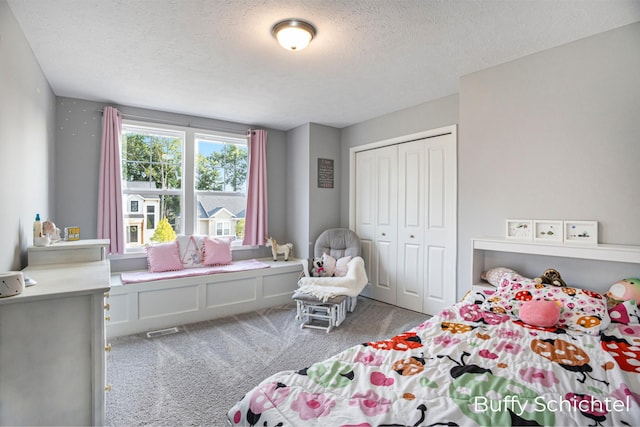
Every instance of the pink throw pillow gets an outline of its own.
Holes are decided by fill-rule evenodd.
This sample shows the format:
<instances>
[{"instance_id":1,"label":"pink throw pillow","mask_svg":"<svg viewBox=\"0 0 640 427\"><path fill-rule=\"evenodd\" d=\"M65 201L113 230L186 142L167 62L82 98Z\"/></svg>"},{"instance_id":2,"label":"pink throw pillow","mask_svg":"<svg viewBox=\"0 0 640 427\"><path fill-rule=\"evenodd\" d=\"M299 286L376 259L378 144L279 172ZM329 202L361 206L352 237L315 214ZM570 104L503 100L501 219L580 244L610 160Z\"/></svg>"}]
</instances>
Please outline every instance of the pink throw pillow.
<instances>
[{"instance_id":1,"label":"pink throw pillow","mask_svg":"<svg viewBox=\"0 0 640 427\"><path fill-rule=\"evenodd\" d=\"M148 270L151 272L178 271L184 268L180 258L179 248L177 240L172 242L150 245L146 248L147 252Z\"/></svg>"},{"instance_id":2,"label":"pink throw pillow","mask_svg":"<svg viewBox=\"0 0 640 427\"><path fill-rule=\"evenodd\" d=\"M551 327L556 325L560 319L561 309L559 305L556 301L542 300L532 300L523 303L519 311L519 316L522 321L530 325L541 327Z\"/></svg>"},{"instance_id":3,"label":"pink throw pillow","mask_svg":"<svg viewBox=\"0 0 640 427\"><path fill-rule=\"evenodd\" d=\"M204 265L224 265L232 263L231 245L231 241L228 239L206 237L203 241Z\"/></svg>"},{"instance_id":4,"label":"pink throw pillow","mask_svg":"<svg viewBox=\"0 0 640 427\"><path fill-rule=\"evenodd\" d=\"M322 257L324 270L327 276L330 277L334 276L336 269L337 262L335 258L326 253L323 253Z\"/></svg>"},{"instance_id":5,"label":"pink throw pillow","mask_svg":"<svg viewBox=\"0 0 640 427\"><path fill-rule=\"evenodd\" d=\"M350 256L346 256L337 260L336 265L335 276L338 277L342 277L346 276L348 269L347 265L350 261L353 258Z\"/></svg>"}]
</instances>

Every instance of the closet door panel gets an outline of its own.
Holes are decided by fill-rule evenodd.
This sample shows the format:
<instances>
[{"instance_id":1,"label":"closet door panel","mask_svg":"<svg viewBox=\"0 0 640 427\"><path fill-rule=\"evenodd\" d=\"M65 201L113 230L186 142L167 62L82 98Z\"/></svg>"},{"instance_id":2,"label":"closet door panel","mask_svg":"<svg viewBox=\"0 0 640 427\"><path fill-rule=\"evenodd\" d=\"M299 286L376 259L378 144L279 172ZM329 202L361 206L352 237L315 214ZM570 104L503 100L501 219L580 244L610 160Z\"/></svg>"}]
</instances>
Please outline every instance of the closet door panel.
<instances>
[{"instance_id":1,"label":"closet door panel","mask_svg":"<svg viewBox=\"0 0 640 427\"><path fill-rule=\"evenodd\" d=\"M377 282L375 249L376 225L375 215L377 202L376 199L376 176L375 172L376 162L376 156L374 151L364 151L356 154L356 187L355 191L356 207L356 218L355 231L361 239L362 249L362 253L365 264L366 273L370 283L375 283ZM367 296L373 296L370 288L366 287L363 293Z\"/></svg>"},{"instance_id":2,"label":"closet door panel","mask_svg":"<svg viewBox=\"0 0 640 427\"><path fill-rule=\"evenodd\" d=\"M376 186L376 205L373 210L376 214L375 237L375 248L376 270L374 274L377 281L373 283L374 287L373 292L374 298L392 304L396 304L396 273L397 243L397 170L398 154L396 145L373 150L376 156L375 180Z\"/></svg>"},{"instance_id":3,"label":"closet door panel","mask_svg":"<svg viewBox=\"0 0 640 427\"><path fill-rule=\"evenodd\" d=\"M446 284L444 279L445 275L445 270L446 248L435 246L428 246L427 251L426 263L427 265L426 271L428 272L427 283L430 285L426 287L426 293L427 299L444 304L447 294L445 290Z\"/></svg>"},{"instance_id":4,"label":"closet door panel","mask_svg":"<svg viewBox=\"0 0 640 427\"><path fill-rule=\"evenodd\" d=\"M445 221L445 208L446 204L445 195L446 190L445 185L446 181L444 176L445 172L444 168L445 154L443 149L438 147L428 149L428 190L427 194L429 211L428 212L429 227L432 231L438 228L442 229L446 226Z\"/></svg>"},{"instance_id":5,"label":"closet door panel","mask_svg":"<svg viewBox=\"0 0 640 427\"><path fill-rule=\"evenodd\" d=\"M455 302L456 285L455 280L456 258L456 204L455 138L450 134L428 139L425 155L428 168L427 181L425 231L426 252L424 268L425 288L423 307L423 313L434 314Z\"/></svg>"},{"instance_id":6,"label":"closet door panel","mask_svg":"<svg viewBox=\"0 0 640 427\"><path fill-rule=\"evenodd\" d=\"M401 307L420 312L422 311L423 299L422 297L423 293L423 266L422 257L423 249L421 245L409 244L404 244L400 258L399 256L397 295L397 305Z\"/></svg>"},{"instance_id":7,"label":"closet door panel","mask_svg":"<svg viewBox=\"0 0 640 427\"><path fill-rule=\"evenodd\" d=\"M422 311L423 295L424 218L426 178L425 179L424 141L416 141L398 145L399 166L398 171L398 256L397 263L398 267L397 282L397 305L411 310Z\"/></svg>"}]
</instances>

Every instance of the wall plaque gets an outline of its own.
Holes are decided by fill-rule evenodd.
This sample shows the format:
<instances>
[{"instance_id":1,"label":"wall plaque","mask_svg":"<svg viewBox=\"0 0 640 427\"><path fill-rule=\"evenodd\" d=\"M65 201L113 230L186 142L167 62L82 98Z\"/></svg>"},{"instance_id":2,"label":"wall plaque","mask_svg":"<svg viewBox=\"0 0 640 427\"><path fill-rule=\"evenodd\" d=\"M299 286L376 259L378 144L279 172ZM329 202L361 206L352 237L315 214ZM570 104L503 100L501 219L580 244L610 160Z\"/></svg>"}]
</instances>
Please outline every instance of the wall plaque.
<instances>
[{"instance_id":1,"label":"wall plaque","mask_svg":"<svg viewBox=\"0 0 640 427\"><path fill-rule=\"evenodd\" d=\"M318 158L318 188L334 188L334 159L328 159Z\"/></svg>"}]
</instances>

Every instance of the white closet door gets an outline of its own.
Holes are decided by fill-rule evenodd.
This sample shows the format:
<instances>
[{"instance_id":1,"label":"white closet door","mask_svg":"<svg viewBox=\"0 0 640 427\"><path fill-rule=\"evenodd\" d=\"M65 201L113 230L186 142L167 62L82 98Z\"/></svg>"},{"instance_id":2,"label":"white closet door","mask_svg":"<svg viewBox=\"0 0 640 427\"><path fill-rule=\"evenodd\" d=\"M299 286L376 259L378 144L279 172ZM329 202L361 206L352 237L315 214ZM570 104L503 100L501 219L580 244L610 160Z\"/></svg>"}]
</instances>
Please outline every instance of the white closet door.
<instances>
[{"instance_id":1,"label":"white closet door","mask_svg":"<svg viewBox=\"0 0 640 427\"><path fill-rule=\"evenodd\" d=\"M363 294L375 299L432 315L455 302L456 294L456 136L452 133L372 149L355 153L355 229L362 241L362 248L370 284Z\"/></svg>"},{"instance_id":2,"label":"white closet door","mask_svg":"<svg viewBox=\"0 0 640 427\"><path fill-rule=\"evenodd\" d=\"M372 267L375 265L375 251L376 221L375 217L376 209L376 155L375 151L371 150L356 153L355 169L355 203L356 207L355 224L355 231L361 239L361 255L364 260L366 272L370 283L377 283L376 269ZM363 293L367 296L373 297L372 291L368 286Z\"/></svg>"},{"instance_id":3,"label":"white closet door","mask_svg":"<svg viewBox=\"0 0 640 427\"><path fill-rule=\"evenodd\" d=\"M426 176L427 172L425 166L425 140L400 144L398 156L399 160L398 207L398 242L397 285L397 306L421 312L423 311L424 280L424 256L425 208Z\"/></svg>"},{"instance_id":4,"label":"white closet door","mask_svg":"<svg viewBox=\"0 0 640 427\"><path fill-rule=\"evenodd\" d=\"M426 171L425 229L424 286L423 313L436 314L442 309L454 303L456 298L456 219L457 215L456 204L456 141L453 135L449 134L427 139L425 155Z\"/></svg>"},{"instance_id":5,"label":"white closet door","mask_svg":"<svg viewBox=\"0 0 640 427\"><path fill-rule=\"evenodd\" d=\"M362 241L362 253L371 287L363 293L367 296L392 304L396 304L397 211L397 147L392 146L373 150L356 153L356 232Z\"/></svg>"},{"instance_id":6,"label":"white closet door","mask_svg":"<svg viewBox=\"0 0 640 427\"><path fill-rule=\"evenodd\" d=\"M375 258L375 275L377 280L374 284L373 293L373 298L395 305L397 300L396 295L397 221L397 208L398 158L397 146L390 146L375 150L376 154L376 178L377 185L375 210L376 214Z\"/></svg>"}]
</instances>

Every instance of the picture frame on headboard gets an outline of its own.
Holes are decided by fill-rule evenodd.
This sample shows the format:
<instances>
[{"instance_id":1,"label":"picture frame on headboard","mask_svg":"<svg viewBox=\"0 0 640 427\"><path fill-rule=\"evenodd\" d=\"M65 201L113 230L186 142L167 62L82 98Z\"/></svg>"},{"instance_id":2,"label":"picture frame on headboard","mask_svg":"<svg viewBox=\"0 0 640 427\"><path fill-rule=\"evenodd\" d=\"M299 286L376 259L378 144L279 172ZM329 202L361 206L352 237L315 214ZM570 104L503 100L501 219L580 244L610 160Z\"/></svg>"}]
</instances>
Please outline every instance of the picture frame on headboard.
<instances>
[{"instance_id":1,"label":"picture frame on headboard","mask_svg":"<svg viewBox=\"0 0 640 427\"><path fill-rule=\"evenodd\" d=\"M598 221L564 221L564 242L569 243L573 243L598 244Z\"/></svg>"},{"instance_id":2,"label":"picture frame on headboard","mask_svg":"<svg viewBox=\"0 0 640 427\"><path fill-rule=\"evenodd\" d=\"M533 236L533 224L532 220L528 220L506 219L506 238L510 239L521 240L532 240Z\"/></svg>"},{"instance_id":3,"label":"picture frame on headboard","mask_svg":"<svg viewBox=\"0 0 640 427\"><path fill-rule=\"evenodd\" d=\"M534 232L533 237L534 241L545 241L562 242L564 237L563 230L563 220L534 220L533 224L533 228Z\"/></svg>"}]
</instances>

